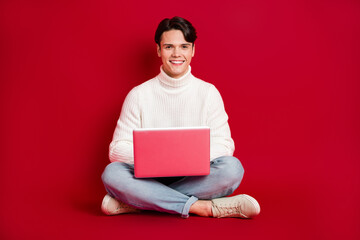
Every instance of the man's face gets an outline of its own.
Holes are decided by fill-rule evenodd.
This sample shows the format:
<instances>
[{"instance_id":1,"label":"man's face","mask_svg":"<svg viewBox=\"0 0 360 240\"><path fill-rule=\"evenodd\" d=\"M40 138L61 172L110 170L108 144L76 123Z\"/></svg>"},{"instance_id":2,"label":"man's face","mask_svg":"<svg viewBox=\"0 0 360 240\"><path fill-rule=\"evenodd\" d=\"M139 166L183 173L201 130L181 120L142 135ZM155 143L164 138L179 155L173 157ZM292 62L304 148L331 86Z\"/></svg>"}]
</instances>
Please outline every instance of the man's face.
<instances>
[{"instance_id":1,"label":"man's face","mask_svg":"<svg viewBox=\"0 0 360 240\"><path fill-rule=\"evenodd\" d=\"M163 68L164 72L171 77L175 78L179 78L184 75L187 71L190 64L191 60L194 55L195 51L195 44L194 46L190 43L185 40L183 33L179 30L170 30L163 33L161 38L160 47L157 44L157 48L158 56L162 58Z\"/></svg>"}]
</instances>

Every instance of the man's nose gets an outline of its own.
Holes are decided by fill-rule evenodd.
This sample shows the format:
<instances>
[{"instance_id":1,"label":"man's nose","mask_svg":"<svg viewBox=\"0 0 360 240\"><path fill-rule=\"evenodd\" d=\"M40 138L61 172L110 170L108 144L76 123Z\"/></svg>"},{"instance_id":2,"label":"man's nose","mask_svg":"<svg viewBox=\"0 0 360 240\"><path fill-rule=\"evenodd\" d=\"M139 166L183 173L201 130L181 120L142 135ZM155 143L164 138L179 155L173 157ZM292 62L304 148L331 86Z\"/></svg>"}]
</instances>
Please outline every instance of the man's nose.
<instances>
[{"instance_id":1,"label":"man's nose","mask_svg":"<svg viewBox=\"0 0 360 240\"><path fill-rule=\"evenodd\" d=\"M173 54L172 52L173 57L177 57L180 56L180 49L175 47L173 50Z\"/></svg>"}]
</instances>

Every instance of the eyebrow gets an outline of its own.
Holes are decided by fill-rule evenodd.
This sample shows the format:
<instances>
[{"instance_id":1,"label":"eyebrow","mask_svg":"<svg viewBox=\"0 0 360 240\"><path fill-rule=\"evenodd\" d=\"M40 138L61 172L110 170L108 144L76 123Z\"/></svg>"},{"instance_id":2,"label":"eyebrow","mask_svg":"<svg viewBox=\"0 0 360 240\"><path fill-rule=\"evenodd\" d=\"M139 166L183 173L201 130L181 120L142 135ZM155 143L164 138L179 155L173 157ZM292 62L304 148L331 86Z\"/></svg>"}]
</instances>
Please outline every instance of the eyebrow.
<instances>
[{"instance_id":1,"label":"eyebrow","mask_svg":"<svg viewBox=\"0 0 360 240\"><path fill-rule=\"evenodd\" d=\"M169 46L173 46L174 44L165 43L162 45L166 46L165 45ZM191 43L181 43L183 44L179 44L182 45L191 45Z\"/></svg>"}]
</instances>

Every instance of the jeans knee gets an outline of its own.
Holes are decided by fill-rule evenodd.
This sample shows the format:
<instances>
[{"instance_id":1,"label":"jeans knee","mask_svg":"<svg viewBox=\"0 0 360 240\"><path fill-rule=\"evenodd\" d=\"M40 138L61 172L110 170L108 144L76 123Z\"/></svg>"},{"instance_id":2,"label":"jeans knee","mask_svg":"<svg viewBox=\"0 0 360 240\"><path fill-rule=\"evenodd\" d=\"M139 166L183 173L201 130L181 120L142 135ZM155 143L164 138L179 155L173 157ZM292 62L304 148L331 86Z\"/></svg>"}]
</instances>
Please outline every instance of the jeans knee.
<instances>
[{"instance_id":1,"label":"jeans knee","mask_svg":"<svg viewBox=\"0 0 360 240\"><path fill-rule=\"evenodd\" d=\"M242 180L244 173L244 169L240 161L236 158L232 156L224 156L213 160L215 161L221 166L222 172L224 179L228 179L229 183L237 184L239 185Z\"/></svg>"},{"instance_id":2,"label":"jeans knee","mask_svg":"<svg viewBox=\"0 0 360 240\"><path fill-rule=\"evenodd\" d=\"M124 169L126 168L125 163L119 162L112 162L106 166L103 172L101 177L104 184L107 185L111 185L111 183L115 180L117 176L121 176L123 174L119 173Z\"/></svg>"}]
</instances>

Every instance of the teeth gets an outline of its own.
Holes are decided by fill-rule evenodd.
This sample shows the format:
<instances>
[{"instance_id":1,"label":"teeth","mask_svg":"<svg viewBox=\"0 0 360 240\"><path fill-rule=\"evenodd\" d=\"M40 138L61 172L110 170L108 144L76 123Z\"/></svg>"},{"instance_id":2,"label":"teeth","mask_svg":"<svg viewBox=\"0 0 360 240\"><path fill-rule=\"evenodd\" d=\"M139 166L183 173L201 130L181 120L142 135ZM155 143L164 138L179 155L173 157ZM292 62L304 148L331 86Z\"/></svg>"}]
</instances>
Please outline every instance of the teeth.
<instances>
[{"instance_id":1,"label":"teeth","mask_svg":"<svg viewBox=\"0 0 360 240\"><path fill-rule=\"evenodd\" d=\"M185 61L169 61L175 64L180 64L184 62Z\"/></svg>"}]
</instances>

